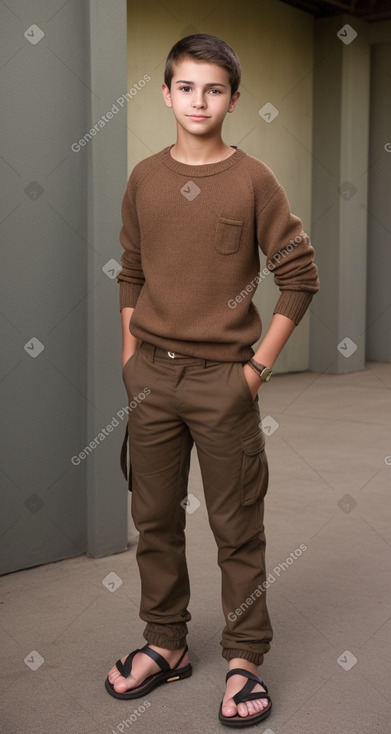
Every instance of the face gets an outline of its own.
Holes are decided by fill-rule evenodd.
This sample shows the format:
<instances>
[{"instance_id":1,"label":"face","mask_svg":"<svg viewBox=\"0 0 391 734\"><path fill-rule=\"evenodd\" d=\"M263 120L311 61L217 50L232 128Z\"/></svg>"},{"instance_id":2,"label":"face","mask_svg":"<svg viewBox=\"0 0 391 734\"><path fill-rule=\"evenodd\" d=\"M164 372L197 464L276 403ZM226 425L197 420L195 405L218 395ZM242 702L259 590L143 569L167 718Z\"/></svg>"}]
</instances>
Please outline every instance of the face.
<instances>
[{"instance_id":1,"label":"face","mask_svg":"<svg viewBox=\"0 0 391 734\"><path fill-rule=\"evenodd\" d=\"M239 90L232 97L228 73L225 69L214 63L195 61L191 59L186 59L174 65L174 72L170 91L164 83L162 87L164 100L167 106L172 108L178 124L187 131L195 135L203 135L212 133L220 129L226 114L233 111L238 101L240 94Z\"/></svg>"}]
</instances>

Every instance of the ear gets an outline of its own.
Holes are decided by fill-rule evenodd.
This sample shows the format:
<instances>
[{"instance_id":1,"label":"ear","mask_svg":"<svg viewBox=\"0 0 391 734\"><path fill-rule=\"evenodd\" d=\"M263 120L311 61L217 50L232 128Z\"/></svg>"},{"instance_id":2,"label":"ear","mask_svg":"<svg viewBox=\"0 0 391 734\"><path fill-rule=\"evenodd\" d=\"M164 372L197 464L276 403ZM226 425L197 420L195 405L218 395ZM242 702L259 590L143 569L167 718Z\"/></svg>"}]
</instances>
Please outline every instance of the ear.
<instances>
[{"instance_id":1,"label":"ear","mask_svg":"<svg viewBox=\"0 0 391 734\"><path fill-rule=\"evenodd\" d=\"M227 110L229 113L234 111L235 108L239 100L240 96L240 91L236 91L234 95L232 95L229 105L228 110Z\"/></svg>"},{"instance_id":2,"label":"ear","mask_svg":"<svg viewBox=\"0 0 391 734\"><path fill-rule=\"evenodd\" d=\"M164 101L167 107L172 108L172 104L170 90L167 86L166 84L162 84L162 92Z\"/></svg>"}]
</instances>

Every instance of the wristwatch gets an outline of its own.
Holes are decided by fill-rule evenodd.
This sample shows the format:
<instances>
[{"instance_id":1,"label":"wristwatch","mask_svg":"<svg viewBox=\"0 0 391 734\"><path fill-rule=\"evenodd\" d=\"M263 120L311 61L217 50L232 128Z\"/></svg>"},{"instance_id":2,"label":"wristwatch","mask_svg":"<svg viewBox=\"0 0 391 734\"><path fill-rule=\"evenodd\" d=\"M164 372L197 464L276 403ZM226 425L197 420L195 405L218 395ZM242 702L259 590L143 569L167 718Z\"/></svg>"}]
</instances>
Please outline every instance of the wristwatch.
<instances>
[{"instance_id":1,"label":"wristwatch","mask_svg":"<svg viewBox=\"0 0 391 734\"><path fill-rule=\"evenodd\" d=\"M272 375L272 369L255 361L255 359L251 358L248 363L258 375L262 382L268 382Z\"/></svg>"}]
</instances>

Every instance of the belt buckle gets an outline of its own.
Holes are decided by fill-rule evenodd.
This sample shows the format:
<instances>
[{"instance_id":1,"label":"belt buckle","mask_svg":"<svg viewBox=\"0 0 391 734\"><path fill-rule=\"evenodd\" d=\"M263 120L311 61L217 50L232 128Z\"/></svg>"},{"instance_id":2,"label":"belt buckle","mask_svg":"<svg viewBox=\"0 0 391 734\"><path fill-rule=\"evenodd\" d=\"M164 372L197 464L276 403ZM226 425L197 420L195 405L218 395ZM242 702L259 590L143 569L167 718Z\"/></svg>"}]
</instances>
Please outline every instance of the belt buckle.
<instances>
[{"instance_id":1,"label":"belt buckle","mask_svg":"<svg viewBox=\"0 0 391 734\"><path fill-rule=\"evenodd\" d=\"M176 355L175 354L174 352L168 351L167 353L170 358L174 359Z\"/></svg>"}]
</instances>

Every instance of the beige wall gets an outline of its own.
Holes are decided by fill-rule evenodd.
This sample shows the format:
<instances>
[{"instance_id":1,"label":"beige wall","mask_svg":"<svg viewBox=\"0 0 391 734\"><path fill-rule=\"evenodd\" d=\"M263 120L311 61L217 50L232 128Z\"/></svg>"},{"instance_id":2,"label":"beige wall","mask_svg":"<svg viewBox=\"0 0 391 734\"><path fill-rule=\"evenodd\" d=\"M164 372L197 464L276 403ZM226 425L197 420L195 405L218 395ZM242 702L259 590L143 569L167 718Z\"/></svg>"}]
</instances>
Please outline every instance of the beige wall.
<instances>
[{"instance_id":1,"label":"beige wall","mask_svg":"<svg viewBox=\"0 0 391 734\"><path fill-rule=\"evenodd\" d=\"M175 142L175 123L172 113L163 103L161 91L165 59L170 48L179 38L190 33L203 32L222 37L236 49L242 65L241 99L234 113L226 117L222 135L227 143L237 145L270 166L287 192L293 212L302 218L305 230L310 232L311 192L311 174L313 17L275 0L266 0L217 3L213 10L210 0L201 0L189 6L178 0L164 2L165 7L156 0L147 0L141 4L135 0L128 0L128 89L148 74L152 79L128 101L128 167L129 173L137 162ZM302 370L308 368L308 346L309 334L307 314L279 359L276 371ZM269 322L278 293L271 274L259 286L253 299L260 312L265 329ZM268 125L257 113L266 102L272 102L280 114Z\"/></svg>"}]
</instances>

